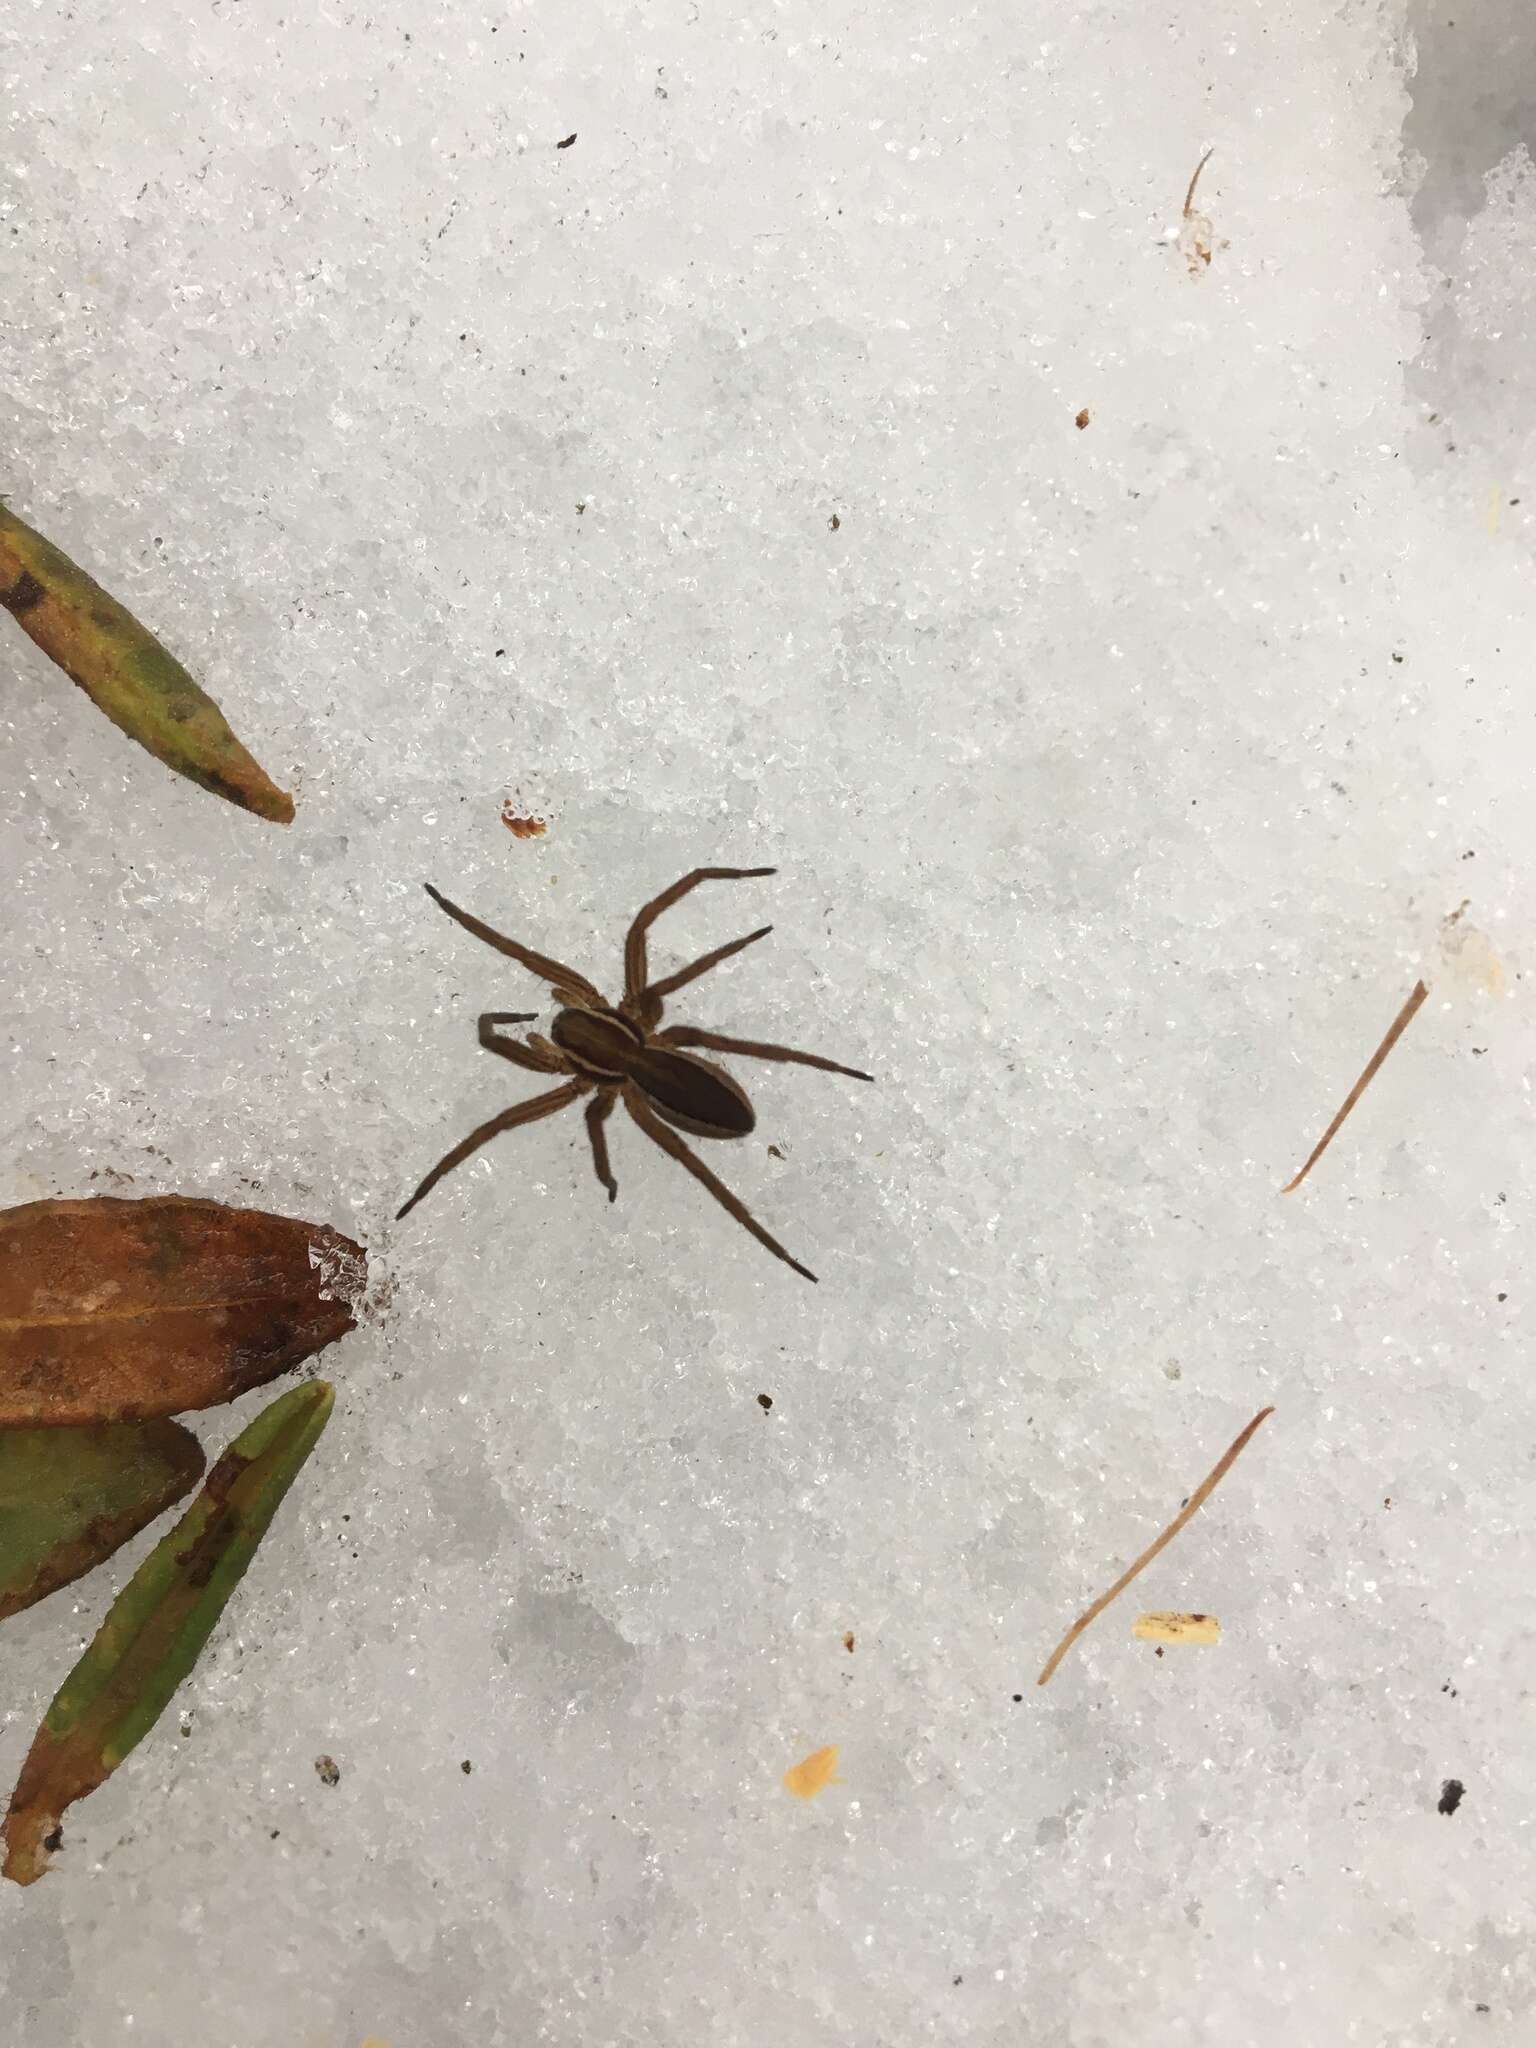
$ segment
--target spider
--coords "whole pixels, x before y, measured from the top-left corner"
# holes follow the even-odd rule
[[[713,1139],[739,1139],[753,1130],[756,1117],[746,1093],[727,1072],[683,1049],[692,1047],[808,1066],[869,1082],[874,1077],[820,1056],[683,1025],[660,1028],[665,998],[768,934],[770,925],[716,948],[682,969],[654,982],[648,979],[647,932],[657,917],[704,881],[771,876],[773,868],[706,867],[693,870],[640,909],[625,942],[625,995],[614,1008],[588,980],[559,962],[498,933],[426,884],[427,893],[456,922],[548,983],[561,1006],[547,1037],[534,1033],[521,1040],[498,1035],[496,1026],[533,1021],[537,1013],[484,1013],[478,1020],[479,1044],[523,1069],[571,1076],[555,1089],[514,1105],[475,1129],[436,1164],[397,1214],[403,1218],[444,1177],[497,1134],[553,1115],[591,1094],[585,1117],[596,1176],[614,1202],[618,1191],[610,1167],[604,1124],[619,1100],[643,1133],[687,1171],[770,1252],[813,1283],[817,1277],[765,1230],[684,1141],[678,1131]]]

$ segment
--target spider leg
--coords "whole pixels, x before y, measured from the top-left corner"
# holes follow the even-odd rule
[[[603,1089],[596,1094],[585,1112],[585,1120],[591,1145],[594,1167],[598,1179],[607,1188],[610,1203],[616,1201],[618,1189],[611,1171],[604,1125],[614,1106],[616,1091],[612,1089]]]
[[[585,1090],[586,1083],[571,1081],[558,1088],[515,1105],[478,1127],[443,1157],[426,1176],[413,1194],[397,1213],[397,1221],[416,1206],[437,1183],[493,1137],[518,1126],[539,1120],[570,1106]]]
[[[808,1280],[816,1282],[817,1276],[797,1260],[755,1220],[747,1208],[729,1191],[671,1127],[657,1117],[638,1090],[628,1086],[622,1091],[625,1105],[632,1118],[646,1135],[704,1186],[730,1215],[752,1234],[770,1252]]]
[[[769,1060],[795,1063],[871,1082],[872,1076],[822,1057],[768,1043],[739,1039],[685,1025],[678,1025],[662,1030],[655,1035],[657,1043],[679,1047],[699,1047]]]
[[[485,1013],[478,1019],[478,1035],[480,1045],[524,1069],[540,1073],[569,1072],[569,1068],[563,1060],[532,1045],[498,1036],[494,1028],[497,1024],[531,1021],[537,1013]]]
[[[427,892],[446,913],[467,930],[495,949],[516,960],[549,984],[559,998],[577,1007],[606,1009],[603,998],[589,981],[561,963],[500,934],[477,918],[455,905],[430,884],[424,884]]]
[[[654,1027],[662,1015],[664,999],[681,987],[697,979],[725,960],[766,936],[773,930],[771,924],[714,949],[686,967],[644,988],[632,1006],[626,999],[625,1010],[648,1027]]]
[[[632,1004],[639,1002],[645,993],[648,973],[646,935],[655,918],[705,880],[751,878],[776,873],[774,868],[739,869],[722,867],[706,867],[693,870],[641,908],[631,925],[625,942],[625,1003]]]

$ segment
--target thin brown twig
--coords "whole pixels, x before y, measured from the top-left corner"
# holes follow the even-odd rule
[[[1210,1496],[1263,1421],[1274,1412],[1273,1406],[1266,1406],[1246,1425],[1174,1519],[1102,1596],[1071,1625],[1041,1671],[1036,1683],[1042,1687],[1050,1680],[1074,1642],[1186,1525]]]
[[[1324,1133],[1298,1173],[1280,1190],[1287,1195],[1298,1187],[1327,1148],[1392,1048],[1427,996],[1427,985],[1420,979]]]
[[[1187,191],[1183,209],[1183,216],[1187,221],[1191,216],[1194,196],[1197,184],[1205,166],[1214,152],[1214,144],[1202,156],[1193,173]]]

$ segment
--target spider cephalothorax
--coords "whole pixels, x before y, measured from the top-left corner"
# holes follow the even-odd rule
[[[480,1044],[527,1071],[570,1076],[562,1085],[504,1111],[473,1131],[438,1162],[398,1213],[402,1218],[446,1175],[495,1135],[560,1111],[590,1094],[586,1120],[595,1170],[612,1200],[618,1196],[606,1145],[605,1121],[619,1100],[642,1131],[689,1172],[771,1252],[809,1280],[817,1277],[772,1238],[677,1133],[717,1139],[741,1138],[753,1129],[755,1118],[749,1098],[731,1075],[687,1049],[694,1047],[804,1065],[868,1081],[872,1076],[822,1057],[767,1043],[738,1039],[684,1025],[659,1028],[666,997],[768,933],[768,925],[716,949],[654,984],[648,978],[646,933],[657,916],[704,880],[761,877],[776,870],[696,869],[647,904],[633,920],[625,944],[625,994],[617,1007],[609,1005],[590,981],[558,962],[499,934],[427,885],[429,895],[458,923],[547,982],[562,1006],[547,1037],[532,1033],[522,1040],[499,1036],[496,1026],[533,1021],[534,1013],[486,1013],[479,1018]]]

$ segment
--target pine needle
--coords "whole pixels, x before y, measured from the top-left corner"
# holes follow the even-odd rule
[[[1429,994],[1426,984],[1420,979],[1319,1141],[1298,1173],[1280,1191],[1287,1195],[1298,1187],[1327,1148],[1410,1021]]]
[[[1266,1405],[1242,1430],[1215,1466],[1190,1497],[1178,1515],[1105,1593],[1070,1626],[1039,1675],[1037,1685],[1047,1684],[1075,1641],[1187,1524],[1213,1492],[1260,1425],[1275,1409]]]

